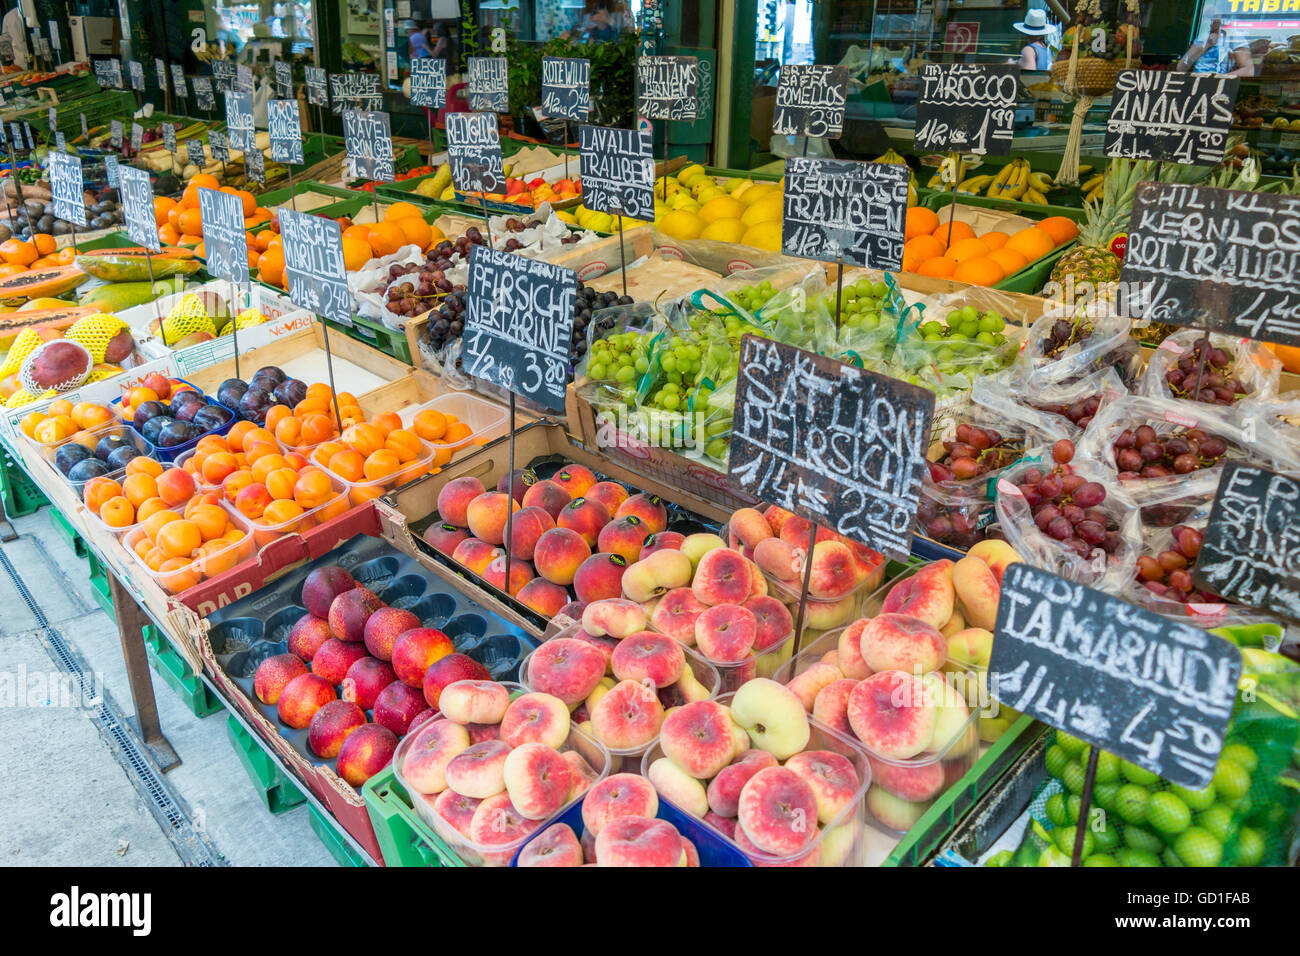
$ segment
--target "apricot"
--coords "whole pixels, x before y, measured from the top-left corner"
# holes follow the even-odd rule
[[[166,470],[156,479],[157,495],[170,505],[174,506],[183,504],[189,500],[197,490],[193,477],[182,469],[173,467]]]
[[[227,452],[214,452],[203,457],[198,469],[204,480],[209,484],[219,484],[229,475],[238,469],[238,463],[233,453]],[[197,451],[195,457],[199,457]]]
[[[228,476],[221,484],[223,495],[228,502],[234,503],[239,492],[254,482],[254,478],[251,470],[241,469]]]
[[[130,502],[133,507],[137,508],[150,498],[159,496],[159,489],[157,481],[150,475],[141,473],[124,477],[121,488],[122,493]]]
[[[122,496],[123,492],[122,486],[116,481],[104,476],[98,476],[87,481],[83,488],[83,502],[88,509],[97,514],[99,513],[104,503],[115,497]]]
[[[158,532],[165,525],[182,518],[174,512],[169,509],[152,513],[142,524],[143,533],[151,542],[155,540]]]
[[[234,424],[226,435],[226,440],[232,450],[237,451],[243,451],[243,445],[245,436],[251,431],[257,428],[255,423],[241,419]]]
[[[309,466],[297,474],[292,491],[292,498],[305,509],[311,509],[324,504],[336,495],[327,474],[314,466]]]
[[[343,441],[354,450],[367,457],[384,448],[384,436],[376,426],[366,423],[362,423],[351,426],[345,430],[342,436]]]
[[[447,420],[442,413],[434,409],[426,409],[418,412],[413,421],[413,430],[421,439],[435,441],[442,439],[447,429]]]
[[[100,507],[97,512],[101,520],[111,527],[127,527],[135,522],[135,511],[130,501],[121,494],[107,499]]]
[[[255,483],[256,482],[265,484],[268,475],[275,470],[289,467],[286,459],[277,452],[260,456],[252,465],[251,469]]]
[[[287,418],[292,417],[292,411],[287,405],[279,404],[271,406],[267,411],[264,421],[264,428],[276,434],[278,425]]]
[[[229,522],[225,511],[217,504],[203,504],[187,513],[186,517],[197,527],[204,542],[221,538],[228,529]]]
[[[266,508],[271,502],[271,497],[265,485],[258,482],[254,482],[241,490],[236,497],[234,504],[239,511],[247,517],[254,519],[261,518]]]
[[[424,451],[422,443],[415,433],[401,428],[397,428],[387,433],[385,440],[385,448],[395,454],[400,463],[405,463],[413,461],[421,457]]]
[[[371,453],[366,459],[363,466],[363,472],[366,480],[375,481],[386,479],[396,474],[402,464],[397,454],[386,449],[382,448]]]
[[[176,557],[189,559],[203,542],[203,538],[197,523],[182,518],[168,523],[159,529],[155,539],[156,546],[170,557]]]
[[[332,416],[319,413],[310,413],[301,419],[300,439],[303,444],[310,445],[316,445],[335,437],[338,433],[336,421]]]
[[[278,500],[293,499],[295,486],[298,479],[298,474],[294,469],[287,467],[274,469],[268,474],[263,482],[272,498]]]
[[[403,429],[403,425],[400,416],[393,412],[387,411],[377,415],[370,421],[374,426],[379,429],[386,438],[392,431],[396,430]]]
[[[274,432],[276,439],[285,445],[296,446],[302,439],[302,423],[298,418],[291,416],[285,416],[274,426]]]
[[[165,501],[159,497],[154,497],[146,500],[135,510],[135,521],[140,522],[144,521],[152,515],[161,511],[170,511],[169,507]],[[185,517],[189,517],[188,513]]]

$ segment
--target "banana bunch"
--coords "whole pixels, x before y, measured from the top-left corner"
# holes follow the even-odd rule
[[[945,192],[949,191],[954,187],[944,181],[944,166],[951,163],[951,158],[944,160],[936,169],[926,184],[928,188]],[[956,161],[957,165],[952,182],[959,184],[966,180],[967,167],[964,157],[958,156]],[[984,178],[991,180],[992,176]],[[978,179],[981,177],[972,177]]]
[[[1018,157],[1002,168],[988,185],[986,195],[991,198],[1018,200],[1022,199],[1030,187],[1029,179],[1032,174],[1027,161]]]
[[[1105,180],[1104,174],[1098,173],[1093,175],[1082,183],[1080,188],[1084,195],[1085,202],[1091,202],[1099,199],[1103,196]]]
[[[869,162],[886,163],[908,166],[906,158],[891,148],[884,153]],[[909,171],[908,197],[907,204],[909,208],[915,206],[918,201],[916,175]]]

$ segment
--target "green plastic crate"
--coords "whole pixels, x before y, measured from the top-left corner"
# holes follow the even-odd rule
[[[17,463],[5,448],[0,462],[0,500],[2,500],[5,515],[11,518],[24,516],[35,512],[48,503],[48,499],[36,484]]]
[[[351,846],[330,818],[314,806],[308,806],[309,825],[338,864],[343,867],[359,868],[369,866],[369,862]]]
[[[225,710],[223,703],[192,670],[181,655],[172,647],[164,635],[154,625],[146,625],[143,629],[146,648],[151,667],[162,679],[183,701],[195,717],[202,718]]]
[[[413,808],[407,791],[398,783],[391,766],[367,781],[362,790],[368,814],[373,825],[385,865],[392,867],[462,867],[467,866],[420,818]]]
[[[306,797],[296,782],[284,775],[278,768],[256,738],[245,730],[233,714],[227,718],[227,735],[241,763],[244,767],[262,803],[271,814],[280,814],[306,801]]]
[[[89,582],[96,601],[104,612],[111,618],[116,619],[115,613],[108,581],[108,572],[94,551],[90,550],[87,555],[89,567]]]
[[[1077,222],[1082,222],[1085,217],[1085,210],[1081,207],[1037,204],[1007,199],[961,194],[960,204],[1005,212],[1009,215],[1018,215],[1033,219],[1042,219],[1051,216],[1063,216]],[[951,192],[926,189],[929,194],[924,204],[936,212],[945,208],[953,201]]]
[[[325,319],[328,325],[408,365],[413,363],[405,332],[388,328],[381,322],[353,314],[350,326],[339,323],[331,319]]]
[[[1076,240],[1071,240],[994,285],[995,289],[1026,294],[1035,294],[1046,284],[1055,265],[1062,255],[1076,245]],[[1062,215],[1077,222],[1082,220],[1085,212],[1081,209],[1021,203],[1007,200],[990,200],[985,197],[961,196],[961,204],[1004,211],[1011,215],[1023,215],[1027,213],[1038,213],[1037,218],[1045,218],[1049,215]],[[941,224],[943,219],[941,210],[946,209],[952,201],[952,193],[938,193],[932,198],[930,207],[940,214]]]
[[[312,192],[333,197],[344,200],[355,198],[358,194],[356,190],[326,184],[311,180],[295,180],[293,194],[298,195],[308,192]],[[258,205],[268,207],[289,202],[291,193],[289,187],[285,186],[258,194],[257,199]],[[322,211],[318,209],[312,212]]]
[[[84,558],[88,556],[88,549],[84,540],[63,515],[58,508],[50,507],[48,514],[50,524],[57,534],[64,539],[73,550],[77,557]]]

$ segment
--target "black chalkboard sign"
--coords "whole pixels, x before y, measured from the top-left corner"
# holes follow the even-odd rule
[[[772,133],[780,135],[808,136],[838,139],[842,133],[845,107],[848,91],[849,72],[847,66],[805,65],[785,65],[781,67],[774,110]]]
[[[505,188],[505,176],[496,113],[453,112],[446,115],[447,152],[455,188],[463,192],[474,191],[503,192]]]
[[[132,60],[128,62],[128,68],[131,90],[142,92],[146,89],[142,64],[138,61]]]
[[[172,76],[172,83],[175,94],[178,98],[187,99],[188,97],[185,74],[182,66],[177,64],[171,64],[170,68]]]
[[[690,56],[640,56],[637,62],[637,115],[652,119],[694,122],[697,110],[699,66],[697,58]]]
[[[289,295],[292,302],[316,314],[351,325],[352,297],[348,288],[341,244],[341,231],[336,220],[281,208],[278,213],[285,261]]]
[[[29,121],[23,120],[22,127],[28,150],[33,152],[36,147],[36,139],[32,128]]]
[[[84,113],[79,113],[79,117],[81,133],[83,137],[88,135],[88,122]]]
[[[48,170],[54,214],[57,218],[84,227],[87,222],[84,198],[84,184],[82,166],[79,158],[57,150],[49,156]]]
[[[9,137],[5,129],[5,124],[0,121],[0,144],[9,147]]]
[[[1107,125],[1104,151],[1106,156],[1174,162],[1187,165],[1216,165],[1222,161],[1240,83],[1239,78],[1221,75],[1185,73],[1169,70],[1125,70],[1120,72],[1113,93]]]
[[[590,74],[590,60],[584,58],[542,57],[541,111],[545,116],[584,123],[588,120],[591,107]]]
[[[110,142],[113,148],[117,150],[121,149],[123,145],[123,125],[121,121],[115,119],[110,121]]]
[[[211,71],[215,88],[219,91],[226,92],[233,91],[236,87],[236,80],[237,72],[235,62],[227,60],[213,60],[211,64]],[[173,65],[173,73],[179,68]]]
[[[205,166],[207,162],[202,142],[196,138],[192,138],[187,141],[187,149],[188,159],[190,163],[202,170]]]
[[[104,158],[106,180],[109,186],[115,188],[120,188],[120,165],[117,157],[112,155],[106,155]]]
[[[102,88],[110,88],[121,89],[123,85],[120,60],[114,58],[99,60],[94,61],[94,69],[98,85]]]
[[[730,482],[751,495],[794,512],[900,560],[910,553],[918,500],[921,491],[935,401],[932,391],[790,346],[747,334],[741,340],[729,466]]]
[[[991,694],[1002,704],[1028,714],[1178,784],[1198,790],[1210,782],[1222,746],[1242,667],[1238,647],[1201,629],[1163,617],[1086,586],[1069,581],[1025,563],[1013,563],[1004,570],[988,679]]]
[[[569,355],[577,277],[575,272],[562,267],[483,246],[473,246],[470,257],[466,316],[463,338],[462,364],[467,373],[495,384],[552,410],[563,410],[569,373]]]
[[[54,51],[61,51],[61,43],[58,24],[55,20],[49,20],[50,41]]]
[[[66,148],[66,143],[65,134],[60,131],[55,131],[55,149],[63,152]]]
[[[358,73],[334,74],[329,75],[332,106],[332,111],[336,114],[340,114],[345,110],[368,111],[377,111],[382,109],[382,93],[380,89],[380,77],[376,74]]]
[[[393,182],[395,174],[393,150],[389,114],[381,111],[357,111],[347,110],[342,113],[346,155],[349,167],[348,178],[363,178],[381,182]]]
[[[285,99],[293,99],[293,75],[292,64],[284,60],[277,60],[274,64],[274,90],[276,98]]]
[[[21,128],[17,122],[11,122],[9,125],[9,134],[13,151],[25,150],[25,145]]]
[[[235,87],[238,91],[252,94],[254,91],[254,81],[251,66],[240,63],[236,65],[236,78]]]
[[[468,104],[471,111],[478,111],[502,113],[509,110],[508,73],[508,65],[505,57],[468,57]]]
[[[1300,623],[1300,480],[1241,462],[1230,462],[1224,467],[1204,537],[1192,574],[1197,586],[1231,600]]]
[[[244,151],[244,159],[245,169],[249,180],[262,185],[266,185],[265,157],[261,149],[254,147]]]
[[[131,127],[130,142],[133,151],[138,152],[143,144],[143,126],[139,123],[133,122]]]
[[[914,142],[917,149],[1005,156],[1011,152],[1019,84],[1019,67],[1015,65],[998,66],[964,63],[943,65],[927,64],[920,67],[921,89],[917,104]]]
[[[329,97],[327,83],[327,75],[325,69],[320,67],[306,66],[304,72],[307,100],[309,104],[325,107],[329,106]]]
[[[52,133],[56,132],[58,123],[58,112],[56,108],[52,106],[47,109],[47,125],[50,132]]]
[[[271,158],[277,162],[300,165],[304,162],[303,146],[298,101],[294,99],[277,99],[268,101],[267,106],[268,131],[270,139]]]
[[[1138,185],[1120,280],[1132,291],[1134,316],[1179,326],[1194,326],[1266,341],[1300,345],[1300,274],[1294,258],[1300,235],[1300,196],[1226,190],[1201,186],[1144,182]]]
[[[229,162],[229,143],[224,133],[216,130],[209,130],[208,135],[208,141],[213,160],[224,163]]]
[[[215,99],[211,79],[205,76],[197,76],[192,79],[197,108],[206,111],[211,111],[215,109]]]
[[[225,93],[225,103],[227,135],[231,147],[235,149],[250,150],[255,148],[253,120],[253,98],[251,92],[241,91],[234,91]]]
[[[786,159],[782,251],[787,255],[824,261],[841,260],[869,268],[897,271],[902,265],[909,173],[905,165],[794,157]]]
[[[650,220],[654,218],[654,165],[650,130],[632,130],[584,125],[579,127],[580,165],[583,189],[583,202],[589,209],[623,215],[633,218]]]
[[[156,81],[160,92],[165,95],[168,90],[168,79],[167,66],[163,59],[155,57],[154,62],[156,77]]]
[[[175,125],[169,122],[165,122],[161,124],[163,135],[165,149],[171,154],[177,153],[177,146],[176,129]]]
[[[154,195],[148,172],[129,166],[121,166],[118,172],[120,180],[119,193],[128,235],[132,241],[154,252],[161,250],[154,208]]]
[[[410,101],[412,105],[438,109],[446,105],[446,60],[441,58],[422,57],[411,61],[409,78],[410,82]]]
[[[207,272],[212,276],[239,284],[246,284],[249,280],[248,252],[242,202],[237,195],[200,187],[198,194]]]

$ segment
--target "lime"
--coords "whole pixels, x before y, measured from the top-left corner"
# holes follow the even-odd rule
[[[1071,761],[1064,769],[1061,778],[1067,789],[1076,794],[1083,792],[1087,772],[1078,763]]]
[[[1183,832],[1191,823],[1191,813],[1186,804],[1174,793],[1167,791],[1160,791],[1150,797],[1147,810],[1147,822],[1154,828],[1168,837]]]
[[[1108,852],[1121,845],[1121,839],[1117,826],[1108,823],[1107,824],[1090,828],[1094,839],[1094,843],[1099,852]]]
[[[1159,777],[1154,773],[1128,761],[1121,761],[1121,768],[1124,778],[1131,783],[1138,784],[1144,786],[1150,786],[1158,781]]]
[[[1063,793],[1058,792],[1049,797],[1046,802],[1045,809],[1048,818],[1055,828],[1067,825],[1070,819],[1067,809],[1065,797]]]
[[[1116,782],[1120,776],[1120,761],[1115,755],[1101,751],[1099,756],[1096,774],[1096,780],[1098,784]]]
[[[1124,841],[1131,848],[1158,854],[1165,844],[1160,836],[1150,830],[1140,827],[1129,825],[1124,828]]]
[[[1118,783],[1097,783],[1094,788],[1093,802],[1105,810],[1114,812],[1115,805],[1120,787]]]
[[[1161,855],[1164,866],[1174,868],[1183,868],[1185,865],[1171,847],[1167,847]]]
[[[1119,865],[1123,867],[1161,867],[1162,863],[1159,858],[1153,853],[1141,850],[1136,850],[1126,847],[1117,851],[1115,857]]]
[[[1134,784],[1126,784],[1121,786],[1117,795],[1115,810],[1123,819],[1131,823],[1140,824],[1145,821],[1150,795],[1148,791],[1142,787]]]
[[[1053,831],[1057,847],[1068,856],[1072,856],[1076,838],[1077,826],[1066,826]],[[1091,832],[1085,829],[1082,853],[1083,858],[1090,856],[1095,847],[1094,837]]]
[[[1003,850],[987,859],[983,865],[992,868],[998,868],[1011,863],[1015,853],[1011,850]]]
[[[1078,756],[1083,753],[1087,745],[1084,741],[1067,733],[1058,730],[1055,739],[1056,745],[1061,747],[1072,757]]]
[[[1238,837],[1234,865],[1239,866],[1258,866],[1263,859],[1266,849],[1266,841],[1263,832],[1258,829],[1250,827],[1243,827]]]
[[[1171,792],[1176,795],[1192,810],[1204,810],[1215,804],[1216,794],[1213,782],[1200,789],[1194,790],[1175,784],[1170,787]]]
[[[1082,862],[1082,866],[1087,867],[1118,867],[1120,864],[1111,856],[1105,853],[1095,853]]]
[[[1225,805],[1217,804],[1198,814],[1196,823],[1221,842],[1226,842],[1232,829],[1233,811]]]
[[[1174,842],[1174,849],[1178,856],[1189,866],[1202,867],[1214,867],[1219,865],[1223,854],[1222,844],[1203,828],[1194,825],[1183,831]]]
[[[1070,763],[1070,756],[1060,745],[1053,745],[1048,748],[1045,755],[1045,763],[1049,776],[1060,779],[1065,768]]]
[[[1258,766],[1258,755],[1252,748],[1245,744],[1235,743],[1224,747],[1220,758],[1232,760],[1244,767],[1248,773],[1253,774]]]
[[[1212,783],[1218,797],[1223,800],[1231,802],[1246,795],[1250,791],[1251,781],[1250,773],[1244,765],[1227,756],[1221,758],[1215,770]]]
[[[1069,822],[1077,822],[1082,808],[1082,797],[1072,794],[1068,798],[1066,804]]]
[[[1055,847],[1048,846],[1043,852],[1039,858],[1037,866],[1041,868],[1054,867],[1070,867],[1072,862],[1070,854],[1063,853]]]

